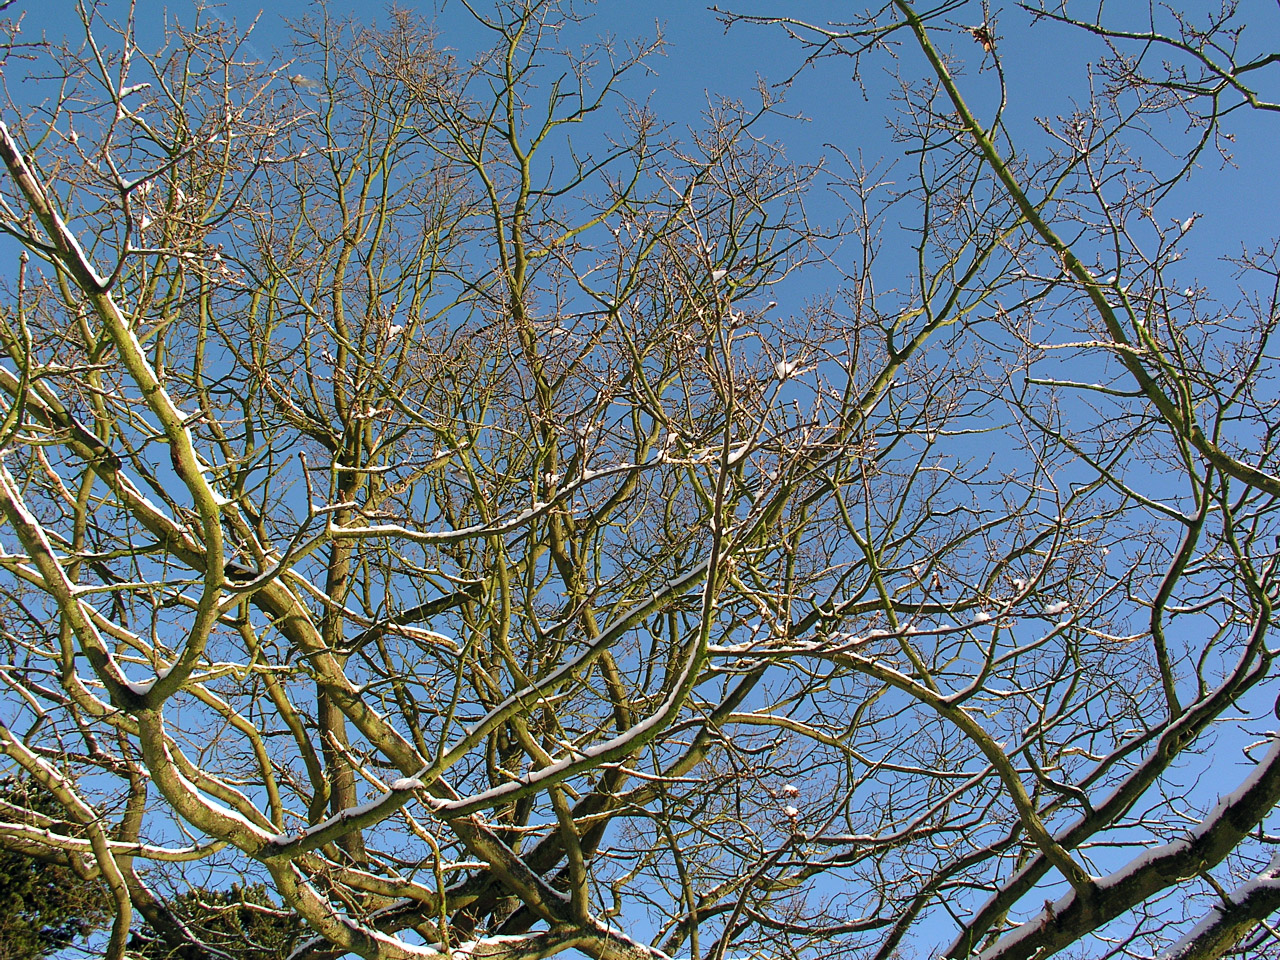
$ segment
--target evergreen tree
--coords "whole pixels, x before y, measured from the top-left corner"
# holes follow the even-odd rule
[[[109,915],[105,896],[97,883],[84,879],[67,865],[0,845],[0,960],[38,960],[85,937],[103,925]],[[0,782],[0,798],[11,810],[20,809],[36,815],[28,818],[28,822],[36,822],[43,816],[57,816],[57,806],[52,797],[29,781],[10,778]]]
[[[227,890],[195,888],[168,901],[167,906],[177,918],[183,922],[196,940],[215,951],[237,960],[285,960],[306,928],[296,916],[275,906],[261,884],[242,885],[234,884]],[[166,960],[180,956],[153,928],[144,923],[142,929],[135,931],[130,947],[133,954],[145,960]]]

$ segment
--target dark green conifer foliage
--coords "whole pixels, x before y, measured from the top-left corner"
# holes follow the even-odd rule
[[[68,865],[47,861],[0,845],[0,960],[37,960],[83,938],[106,922],[108,915],[106,897],[97,882],[81,878]],[[53,798],[28,781],[10,778],[0,782],[0,801],[42,815],[57,817],[59,809]]]
[[[168,908],[185,924],[196,939],[214,952],[239,960],[285,960],[305,931],[304,926],[296,916],[275,906],[261,884],[242,885],[234,884],[227,890],[196,888],[168,901]],[[157,933],[145,925],[135,933],[131,948],[133,953],[144,960],[167,960],[180,957],[182,953],[173,951]]]

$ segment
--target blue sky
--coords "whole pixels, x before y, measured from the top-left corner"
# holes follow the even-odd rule
[[[795,75],[802,62],[802,52],[776,28],[740,25],[728,31],[713,8],[695,0],[601,0],[597,4],[578,3],[575,8],[591,15],[577,37],[652,38],[660,27],[667,45],[664,55],[651,59],[649,74],[634,76],[624,89],[631,98],[649,101],[659,118],[678,126],[696,126],[711,97],[750,98],[761,80],[775,87],[795,76],[785,91],[786,110],[804,119],[776,125],[773,132],[796,162],[808,162],[830,153],[829,144],[871,160],[892,154],[884,121],[895,84],[888,71],[896,64],[880,55],[861,72],[864,90],[852,81],[853,63],[843,58],[826,60]],[[1222,169],[1214,157],[1203,165],[1185,191],[1186,211],[1201,214],[1196,231],[1207,253],[1202,269],[1213,273],[1216,257],[1267,241],[1280,201],[1275,177],[1257,175],[1270,166],[1279,137],[1275,115],[1240,114],[1226,126],[1236,137],[1229,147],[1239,169]],[[1040,138],[1034,120],[1066,114],[1088,96],[1088,62],[1103,50],[1077,32],[1050,24],[1031,25],[1029,17],[1011,4],[991,6],[1000,39],[999,50],[1010,85],[1009,115],[1029,146]],[[214,15],[245,30],[255,22],[249,48],[271,61],[287,50],[288,23],[318,9],[310,0],[282,0],[267,7],[259,0],[228,0],[210,7]],[[460,0],[423,0],[399,4],[437,22],[441,43],[464,59],[486,39]],[[82,32],[73,2],[20,0],[7,13],[22,18],[24,38],[76,36]],[[784,14],[817,23],[837,20],[853,8],[836,0],[727,0],[720,5],[747,14]],[[974,2],[945,19],[953,28],[954,48],[969,65],[968,91],[990,90],[989,77],[977,76],[981,50],[960,28],[982,22],[981,4]],[[1274,49],[1280,40],[1280,8],[1263,0],[1244,0],[1248,30],[1243,50]],[[159,39],[165,16],[190,21],[194,3],[136,0],[135,13],[140,39]],[[335,0],[327,5],[332,15],[363,20],[385,18],[389,5]],[[923,77],[915,50],[902,49],[898,65],[907,74]],[[118,19],[128,15],[127,3],[109,0],[99,7],[105,17]],[[1280,67],[1275,78],[1256,73],[1253,79],[1265,90],[1271,78],[1274,99],[1280,100]],[[1108,17],[1136,13],[1144,3],[1108,9]],[[1208,10],[1218,4],[1199,0],[1179,7]],[[1093,4],[1074,3],[1070,9],[1084,11]],[[10,90],[21,99],[21,86]]]

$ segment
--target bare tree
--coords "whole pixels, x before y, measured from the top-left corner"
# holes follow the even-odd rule
[[[139,914],[151,956],[226,957],[225,925],[192,922],[194,905],[300,917],[310,930],[294,957],[737,957],[1044,956],[1081,943],[1094,955],[1275,953],[1268,915],[1280,904],[1268,817],[1280,796],[1280,747],[1256,718],[1274,699],[1268,632],[1276,586],[1273,348],[1280,271],[1267,251],[1240,259],[1242,298],[1229,305],[1186,283],[1180,262],[1196,220],[1166,210],[1237,104],[1268,109],[1249,83],[1271,59],[1244,57],[1233,15],[1120,31],[1072,12],[1032,11],[1109,43],[1092,102],[1046,128],[1050,149],[1022,148],[1007,125],[997,23],[986,8],[952,1],[923,14],[904,1],[840,26],[744,15],[791,32],[801,58],[898,56],[900,167],[796,167],[763,132],[779,116],[772,94],[711,104],[698,131],[680,136],[624,94],[661,42],[572,47],[584,28],[567,2],[508,0],[474,16],[492,47],[461,64],[408,13],[377,29],[320,16],[301,22],[287,63],[257,62],[239,33],[202,10],[149,55],[132,32],[87,13],[85,39],[49,54],[43,105],[5,110],[1,228],[23,247],[0,313],[3,704],[0,749],[64,814],[0,808],[0,842],[100,881],[116,911],[106,955],[124,957]],[[984,65],[991,119],[967,100],[959,56]],[[914,274],[882,250],[886,228],[909,224]],[[804,204],[816,187],[842,212],[811,221]],[[1209,751],[1222,783],[1186,782]],[[800,301],[795,276],[819,277],[828,293]],[[253,898],[205,895],[235,877]],[[1151,131],[1173,116],[1192,120],[1188,135]],[[1126,44],[1161,52],[1155,73]]]

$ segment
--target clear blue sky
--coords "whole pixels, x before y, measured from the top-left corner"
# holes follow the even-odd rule
[[[577,9],[594,14],[580,36],[653,37],[659,24],[668,45],[664,56],[653,59],[650,75],[634,77],[625,92],[637,99],[649,98],[660,120],[694,126],[710,95],[749,98],[759,78],[774,84],[789,78],[801,63],[801,51],[774,28],[740,26],[727,32],[710,7],[696,0],[602,0],[594,5],[578,2]],[[1201,213],[1196,235],[1207,256],[1200,268],[1213,274],[1216,257],[1268,240],[1280,206],[1273,156],[1280,139],[1280,115],[1240,116],[1227,126],[1237,134],[1231,147],[1240,169],[1221,170],[1212,162],[1200,171],[1185,194],[1186,210]],[[893,82],[886,72],[892,62],[880,55],[863,72],[867,96],[851,81],[852,63],[844,59],[829,59],[801,73],[785,94],[788,109],[808,120],[774,128],[794,161],[814,161],[828,143],[872,161],[890,152],[885,121]],[[1034,118],[1066,114],[1087,96],[1087,63],[1102,50],[1079,34],[1053,25],[1030,26],[1028,16],[1010,4],[992,4],[1000,39],[999,48],[1011,89],[1010,113],[1031,144],[1036,138]],[[215,15],[244,29],[257,19],[250,43],[265,60],[275,57],[288,46],[287,20],[300,18],[318,7],[308,0],[282,0],[264,8],[263,0],[225,0],[212,8]],[[460,0],[410,0],[400,5],[438,22],[441,43],[465,58],[485,38]],[[18,0],[6,14],[22,17],[24,38],[55,38],[81,33],[73,0]],[[835,19],[861,6],[837,0],[722,0],[721,5],[743,13],[782,14],[817,22]],[[1244,47],[1248,50],[1280,49],[1280,9],[1265,0],[1243,0],[1249,31]],[[158,38],[166,15],[190,21],[194,3],[136,0],[136,18],[141,39]],[[367,20],[384,17],[389,5],[335,0],[327,5],[333,15]],[[981,50],[964,32],[955,31],[955,48],[976,71]],[[957,28],[982,21],[981,4],[974,2],[947,18]],[[118,19],[128,14],[125,0],[106,0],[100,8],[105,16]],[[913,51],[903,50],[903,71],[923,77]],[[1109,16],[1133,14],[1145,3],[1109,8]],[[1217,7],[1217,2],[1190,0],[1176,6],[1189,9]],[[1273,98],[1280,100],[1280,67],[1274,69]],[[986,86],[981,78],[973,78],[972,90]],[[1073,3],[1070,9],[1084,11],[1089,4]],[[1252,77],[1266,88],[1266,76]],[[478,0],[480,10],[491,0]]]

